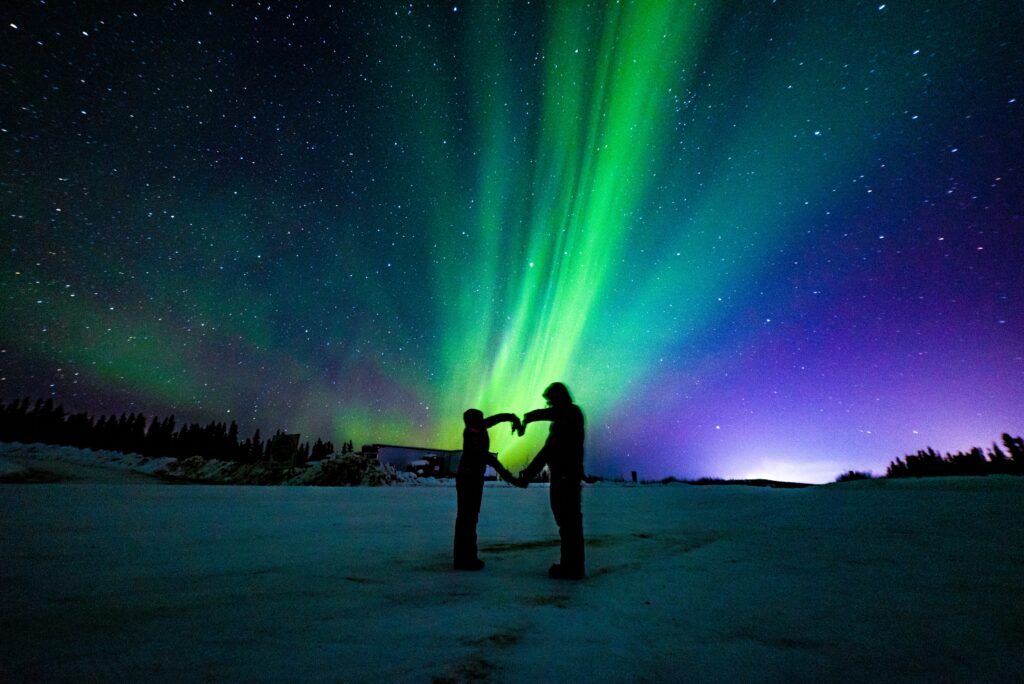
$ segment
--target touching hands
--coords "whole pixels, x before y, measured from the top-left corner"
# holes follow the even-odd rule
[[[511,430],[513,434],[516,434],[521,437],[524,435],[526,426],[524,422],[522,422],[518,416],[513,415],[513,419],[511,422]]]
[[[527,488],[531,478],[524,477],[525,469],[518,476],[514,476],[509,473],[510,477],[506,480],[515,487],[524,489]],[[512,426],[511,425],[512,433],[522,437],[525,433],[526,424],[517,416],[513,415]]]

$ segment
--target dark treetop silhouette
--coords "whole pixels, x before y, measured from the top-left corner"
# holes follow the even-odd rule
[[[543,395],[549,407],[528,412],[524,417],[521,433],[530,422],[551,421],[549,435],[544,445],[533,460],[519,475],[526,482],[530,482],[546,464],[550,473],[550,502],[561,540],[561,562],[550,567],[549,576],[559,579],[581,579],[585,573],[584,545],[581,504],[581,482],[584,476],[583,464],[585,431],[583,413],[574,402],[565,384],[557,382],[549,385]]]
[[[522,431],[519,417],[509,413],[497,414],[485,419],[482,412],[476,409],[468,409],[464,414],[463,451],[456,476],[457,510],[454,538],[454,565],[457,570],[481,570],[485,563],[478,558],[476,529],[482,500],[484,477],[487,465],[492,466],[503,479],[518,486],[524,486],[497,459],[489,450],[488,428],[503,422],[511,422],[513,431]]]

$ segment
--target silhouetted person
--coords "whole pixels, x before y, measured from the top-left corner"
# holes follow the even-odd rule
[[[489,438],[487,429],[502,422],[511,422],[513,431],[521,431],[522,427],[516,415],[507,413],[494,415],[485,419],[482,412],[476,409],[468,409],[464,414],[463,451],[456,476],[457,504],[457,514],[454,537],[454,568],[462,570],[481,570],[485,563],[478,558],[476,529],[482,500],[486,467],[491,465],[503,479],[517,486],[525,486],[506,469],[489,450]]]
[[[581,579],[585,574],[584,543],[581,504],[581,482],[584,476],[583,466],[585,429],[583,413],[573,401],[568,389],[561,383],[555,382],[542,393],[549,407],[525,413],[520,435],[528,423],[540,421],[551,421],[549,435],[544,445],[532,462],[520,474],[520,478],[527,484],[547,465],[550,473],[550,502],[561,540],[561,562],[550,567],[548,576],[559,579]]]

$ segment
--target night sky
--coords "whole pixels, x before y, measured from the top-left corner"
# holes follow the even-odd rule
[[[243,431],[285,429],[328,439],[459,448],[463,409],[521,412],[544,405],[540,394],[551,381],[565,381],[588,417],[587,469],[593,473],[829,480],[848,468],[883,471],[889,460],[928,445],[952,451],[1024,431],[1024,6],[1019,2],[538,2],[392,3],[56,2],[4,2],[0,18],[0,397],[53,396],[71,410],[157,414],[204,422],[236,419]],[[547,433],[538,425],[522,441],[491,435],[505,462],[518,466]]]

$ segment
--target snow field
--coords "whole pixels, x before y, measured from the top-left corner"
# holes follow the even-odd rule
[[[557,537],[544,488],[487,487],[479,530],[483,573],[461,573],[449,570],[455,491],[446,487],[325,488],[50,484],[0,486],[0,678],[6,681],[482,681],[499,682],[574,681],[1017,681],[1023,664],[1024,607],[1019,589],[1024,557],[1023,480],[991,478],[864,482],[800,490],[718,486],[593,486],[584,492],[589,577],[580,583],[549,581],[545,570],[557,557]]]

